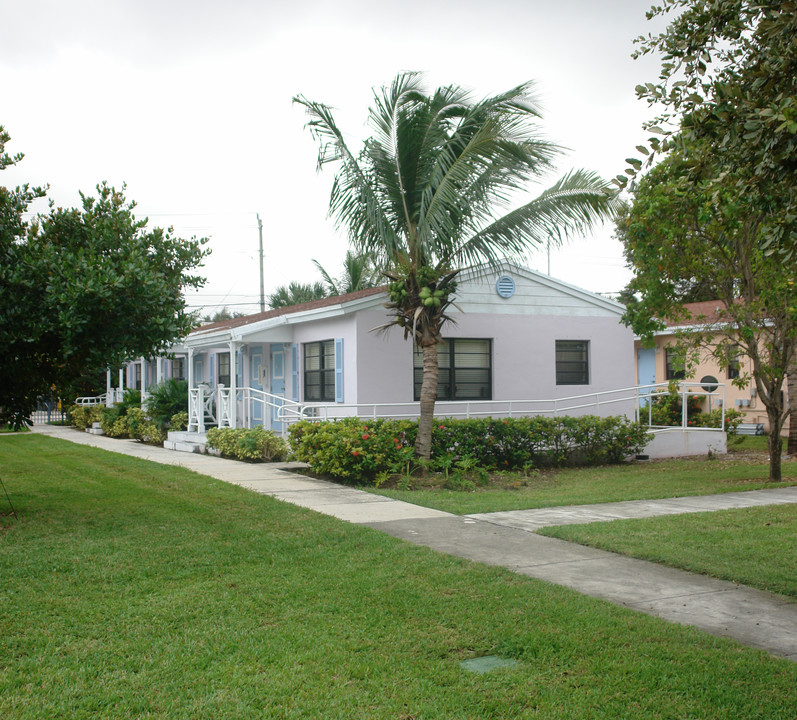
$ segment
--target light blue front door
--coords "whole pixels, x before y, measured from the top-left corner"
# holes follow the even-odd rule
[[[271,394],[285,398],[285,353],[283,344],[271,344],[270,349],[270,390]],[[272,406],[271,428],[279,433],[283,428],[283,423],[276,420],[278,409]]]
[[[639,385],[646,385],[655,384],[656,380],[655,371],[655,348],[640,348],[637,352],[637,366]],[[649,394],[651,389],[647,389],[640,392],[643,394]]]
[[[250,352],[250,387],[259,390],[263,390],[261,379],[261,370],[263,363],[263,359],[262,348],[253,348]],[[264,406],[262,402],[254,401],[251,406],[251,413],[252,423],[258,425],[263,425],[264,421],[264,417],[263,410]]]

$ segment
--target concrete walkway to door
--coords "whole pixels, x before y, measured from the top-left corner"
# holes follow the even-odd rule
[[[458,516],[297,474],[289,469],[302,466],[287,464],[247,464],[205,455],[175,452],[138,443],[92,435],[67,428],[35,425],[35,432],[160,463],[182,467],[350,522],[377,529],[393,536],[452,555],[507,568],[517,573],[548,581],[671,621],[691,625],[716,635],[732,638],[743,644],[797,661],[797,602],[735,584],[539,535],[532,531],[544,525],[586,522],[797,502],[797,487],[694,497]]]

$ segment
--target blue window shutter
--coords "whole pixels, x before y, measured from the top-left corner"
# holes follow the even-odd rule
[[[164,382],[168,380],[170,376],[170,369],[172,365],[173,360],[169,359],[164,359],[160,362],[162,363],[163,378]]]
[[[344,402],[343,371],[343,366],[344,362],[343,357],[343,338],[335,338],[335,401],[339,403]]]
[[[299,399],[299,344],[291,344],[291,367],[292,389],[292,400],[298,403]]]
[[[244,385],[243,360],[243,352],[239,351],[237,354],[237,371],[236,386],[240,388]]]
[[[215,361],[216,357],[214,353],[209,356],[210,368],[210,386],[216,386],[217,382],[215,374]]]

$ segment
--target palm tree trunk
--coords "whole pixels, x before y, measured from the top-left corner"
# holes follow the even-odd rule
[[[436,343],[423,344],[423,375],[420,396],[420,411],[418,431],[415,444],[415,455],[426,460],[430,459],[432,432],[435,402],[437,397],[439,365]]]
[[[792,362],[787,375],[787,380],[789,411],[789,430],[787,450],[787,454],[792,455],[797,455],[797,357]]]

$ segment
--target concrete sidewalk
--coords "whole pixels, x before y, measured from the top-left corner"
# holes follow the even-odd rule
[[[377,529],[393,536],[452,555],[507,568],[518,573],[570,587],[577,591],[675,622],[691,625],[713,634],[728,637],[779,656],[797,660],[797,604],[750,588],[534,534],[533,530],[543,526],[684,513],[797,502],[797,487],[650,501],[640,501],[457,516],[290,472],[291,464],[249,464],[203,455],[176,452],[129,441],[111,439],[56,426],[35,426],[36,432],[165,464],[179,466],[344,520]]]

